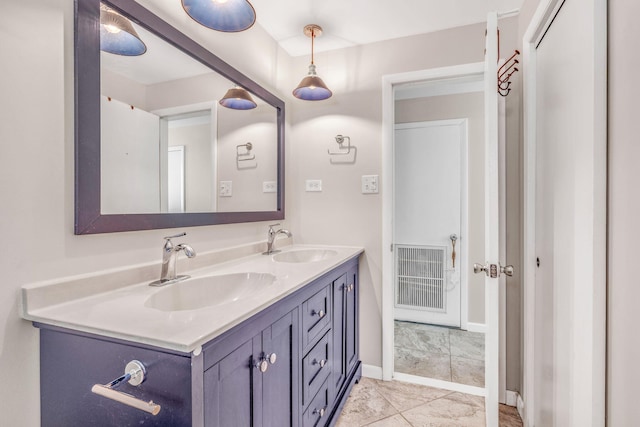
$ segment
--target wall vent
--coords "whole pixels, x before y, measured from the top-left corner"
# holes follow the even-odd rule
[[[396,282],[395,291],[396,295],[395,304],[396,308],[413,309],[437,312],[446,312],[445,262],[447,247],[441,246],[395,245]]]

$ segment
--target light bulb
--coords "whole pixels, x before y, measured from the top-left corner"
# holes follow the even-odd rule
[[[102,26],[104,26],[104,27],[109,33],[116,34],[122,31],[121,30],[121,29],[114,25],[108,24]]]

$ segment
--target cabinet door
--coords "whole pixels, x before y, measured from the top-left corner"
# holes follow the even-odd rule
[[[222,360],[204,372],[204,399],[205,425],[209,427],[252,427],[254,423],[255,403],[252,394],[254,369],[253,364],[254,340],[249,340],[234,350]]]
[[[268,368],[263,372],[256,370],[256,396],[261,395],[262,413],[261,427],[292,427],[298,425],[298,409],[297,398],[299,394],[298,382],[298,371],[297,367],[299,363],[297,321],[297,309],[283,317],[262,332],[262,354],[258,357],[266,359]]]
[[[333,282],[333,364],[332,362],[333,375],[331,387],[332,395],[336,396],[346,377],[346,367],[344,357],[345,342],[344,315],[344,307],[346,292],[347,275],[343,275]]]
[[[345,338],[345,344],[344,355],[346,367],[345,375],[349,375],[358,362],[359,348],[358,325],[358,271],[356,266],[349,270],[345,289],[345,305],[344,316]]]

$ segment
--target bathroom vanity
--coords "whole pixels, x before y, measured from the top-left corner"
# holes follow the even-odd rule
[[[255,255],[191,272],[193,278],[161,288],[154,288],[142,283],[48,305],[43,303],[46,292],[56,292],[54,284],[36,285],[23,289],[24,316],[40,328],[41,374],[41,418],[43,426],[76,425],[252,426],[323,426],[335,424],[353,384],[360,379],[361,369],[358,353],[358,257],[363,250],[356,248],[310,249],[294,246],[279,254],[270,256]],[[159,410],[156,415],[91,392],[123,375],[130,361],[139,361],[146,371],[144,382],[134,387],[126,381],[109,393],[129,394],[138,406],[148,405]],[[216,294],[214,287],[223,289],[225,281],[234,290]],[[76,285],[90,277],[71,281]],[[57,299],[66,292],[59,287]]]

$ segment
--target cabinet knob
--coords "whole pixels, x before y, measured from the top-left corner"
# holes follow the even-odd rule
[[[263,358],[257,362],[256,361],[255,367],[261,371],[259,372],[265,373],[268,369],[269,364],[267,360]]]
[[[322,318],[327,314],[322,310],[316,311],[315,309],[311,311],[311,315],[314,316],[316,315],[320,317],[318,318]]]
[[[351,284],[347,286],[347,292],[350,292],[354,290],[354,284]]]
[[[320,360],[314,359],[312,364],[315,365],[320,365],[321,369],[322,368],[326,365],[327,361],[328,360],[322,359]]]
[[[315,415],[319,415],[320,418],[322,418],[325,414],[326,411],[325,408],[320,408],[322,409],[314,409],[313,414]]]
[[[268,360],[271,365],[272,363],[272,365],[276,363],[277,357],[276,353],[272,353],[267,356],[267,360]]]

